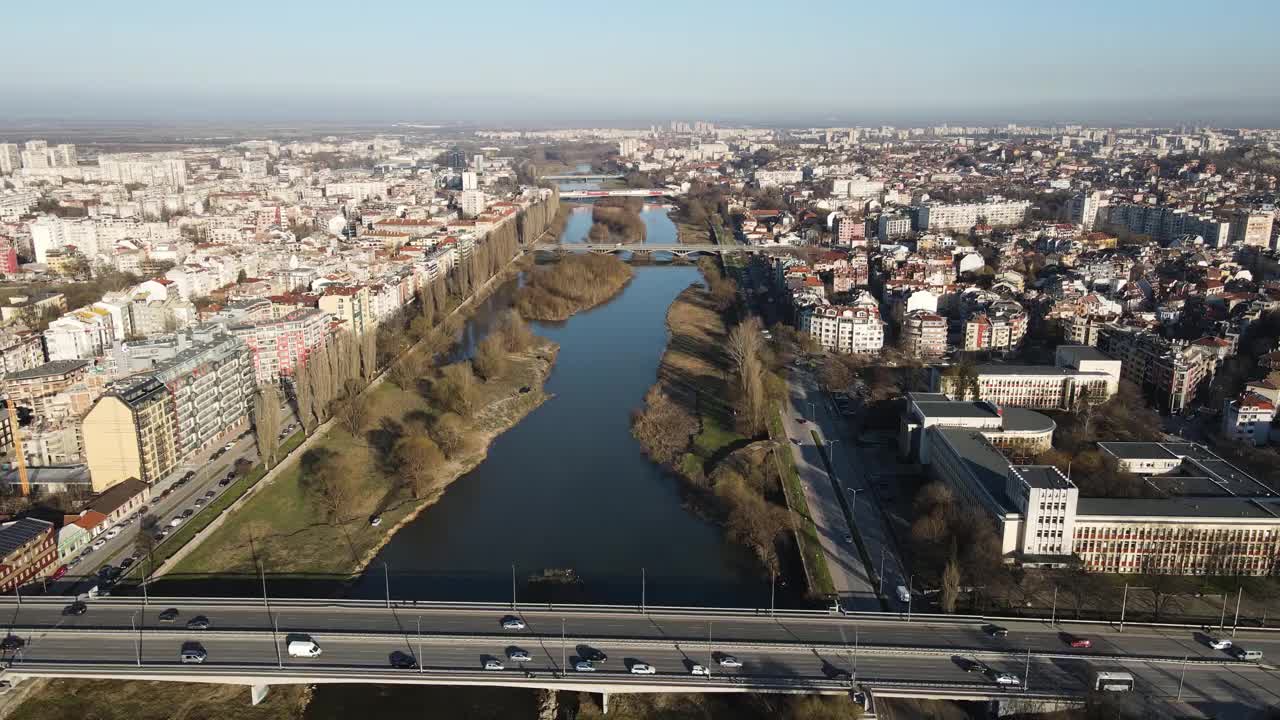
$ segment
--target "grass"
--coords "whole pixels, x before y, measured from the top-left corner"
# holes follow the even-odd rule
[[[833,485],[849,527],[860,557],[868,573],[868,577],[878,580],[876,569],[864,544],[856,518],[852,514],[846,495],[836,481],[828,451],[816,430],[811,430],[811,434],[827,471],[829,480]],[[882,605],[886,602],[881,598]],[[889,608],[885,606],[884,608],[887,612]]]
[[[295,720],[302,716],[310,690],[305,686],[276,685],[271,687],[265,700],[259,706],[250,706],[249,687],[236,685],[104,680],[77,680],[60,679],[49,681],[39,693],[31,696],[8,715],[11,720],[65,720],[72,718],[87,720],[222,720],[229,718],[240,720]]]
[[[435,412],[417,392],[408,392],[387,381],[368,394],[370,420],[363,437],[355,437],[334,426],[316,446],[342,456],[365,455],[357,465],[368,469],[356,477],[350,502],[337,523],[330,523],[304,486],[300,458],[292,458],[274,482],[263,489],[172,570],[173,574],[254,573],[260,560],[268,572],[279,575],[296,574],[346,575],[355,571],[398,523],[428,500],[415,500],[379,468],[380,452],[371,443],[377,433],[399,433],[407,423],[420,423]],[[542,401],[541,385],[551,364],[545,355],[554,352],[546,345],[537,350],[511,357],[506,375],[492,382],[480,384],[478,408],[469,423],[472,436],[485,439],[459,458],[450,459],[441,469],[437,492],[483,458],[489,438],[506,428]],[[382,517],[381,527],[372,527],[366,520],[375,513]],[[524,395],[518,392],[523,385],[536,389]]]
[[[180,550],[198,534],[207,527],[265,476],[269,470],[264,463],[255,464],[245,476],[237,479],[189,521],[183,524],[156,547],[152,557],[152,568],[157,567]],[[301,428],[281,444],[277,456],[284,459],[305,440],[305,432]],[[141,562],[131,570],[136,570],[142,566]]]
[[[803,557],[811,591],[819,596],[828,597],[835,594],[834,583],[810,513],[792,453],[788,451],[776,453],[781,457],[783,482],[788,504],[798,518],[797,531],[800,552]],[[770,435],[777,442],[781,443],[780,438],[785,438],[780,412],[775,408],[770,417]]]

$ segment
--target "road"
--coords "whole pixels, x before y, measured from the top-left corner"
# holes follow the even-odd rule
[[[730,652],[744,663],[741,669],[723,669],[713,663],[713,682],[759,683],[772,678],[826,682],[857,672],[856,681],[864,685],[903,683],[917,687],[956,686],[993,687],[988,675],[966,672],[957,658],[974,658],[993,670],[1027,676],[1030,691],[1082,691],[1096,669],[1126,669],[1136,676],[1144,693],[1159,697],[1174,696],[1187,656],[1183,700],[1262,707],[1280,703],[1280,681],[1271,666],[1239,662],[1210,647],[1194,629],[1129,625],[1123,633],[1107,624],[1000,621],[1009,631],[1008,637],[991,637],[982,620],[902,620],[895,614],[853,615],[790,614],[770,617],[756,613],[599,610],[579,607],[551,610],[526,607],[516,612],[528,626],[521,631],[503,631],[499,622],[510,610],[501,606],[466,608],[445,605],[296,603],[239,601],[167,599],[149,604],[114,598],[94,601],[85,616],[63,617],[61,603],[46,600],[0,604],[9,632],[23,639],[23,648],[6,656],[12,673],[48,674],[93,666],[177,666],[179,650],[185,642],[199,642],[209,654],[208,663],[194,672],[216,672],[219,667],[252,666],[262,669],[313,667],[386,674],[393,651],[421,659],[424,672],[479,670],[486,658],[504,659],[511,648],[525,649],[532,657],[527,667],[537,673],[558,671],[593,647],[610,655],[592,681],[606,682],[609,673],[624,674],[632,661],[656,665],[660,675],[687,678],[690,665]],[[1248,630],[1237,633],[1236,644],[1280,658],[1280,633]],[[324,649],[320,659],[297,659],[278,651],[290,634],[306,634]],[[1063,627],[1094,642],[1091,649],[1071,649],[1061,635]],[[207,630],[185,630],[185,620],[204,614],[213,626]],[[180,611],[176,623],[160,622],[159,613],[170,606]]]
[[[219,494],[227,488],[217,485],[233,468],[236,460],[242,458],[257,464],[259,459],[254,435],[250,432],[233,440],[231,449],[215,460],[211,457],[225,444],[217,444],[192,458],[153,486],[148,513],[154,515],[160,522],[160,527],[167,527],[172,518],[188,508],[196,512],[193,516],[205,511],[207,505],[195,506],[196,499],[205,497],[209,490]],[[49,593],[82,593],[97,584],[97,571],[107,564],[118,566],[120,562],[134,554],[140,523],[135,520],[123,527],[118,537],[106,539],[106,544],[98,550],[92,550],[76,565],[62,579],[48,584]],[[286,404],[282,412],[283,425],[296,424],[291,408]],[[188,472],[195,472],[193,478],[183,486],[177,488],[177,482]],[[162,498],[161,493],[171,488],[169,496]],[[161,543],[168,541],[167,536]]]

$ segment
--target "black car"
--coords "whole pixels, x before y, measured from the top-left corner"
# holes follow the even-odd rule
[[[159,620],[163,622],[173,622],[179,615],[179,611],[175,608],[169,608],[162,611],[159,615]]]
[[[1008,629],[998,625],[990,624],[985,627],[986,633],[992,637],[998,637],[1002,638],[1008,636]]]
[[[232,478],[224,478],[217,483],[221,487],[225,487],[229,485],[233,481]]]
[[[583,658],[594,663],[602,663],[607,661],[607,654],[600,650],[592,648],[587,650],[583,653]]]
[[[127,557],[120,561],[119,569],[124,570],[128,568],[136,562],[133,557]]]
[[[412,669],[417,667],[417,661],[415,657],[407,653],[400,651],[396,651],[390,654],[390,663],[393,668],[402,669]]]
[[[190,630],[205,630],[211,628],[211,621],[205,616],[201,615],[193,618],[186,623],[186,628]]]
[[[88,607],[86,603],[82,601],[75,601],[64,608],[63,615],[70,616],[79,616],[84,615],[87,611]]]
[[[192,515],[193,517],[195,510],[188,508],[181,513],[181,517],[184,519],[190,518]]]
[[[112,565],[103,565],[97,572],[98,577],[102,580],[111,580],[120,574],[120,570]]]
[[[13,635],[8,635],[1,640],[0,641],[0,651],[9,652],[15,651],[19,649],[24,645],[24,641],[20,637]]]

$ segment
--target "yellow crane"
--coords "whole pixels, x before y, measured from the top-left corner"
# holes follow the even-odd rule
[[[25,454],[23,450],[17,410],[11,399],[6,398],[5,402],[7,409],[13,441],[22,494],[25,498],[30,495],[30,489],[27,468],[25,460]]]

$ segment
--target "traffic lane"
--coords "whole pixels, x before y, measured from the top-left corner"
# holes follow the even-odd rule
[[[511,631],[511,637],[558,637],[562,618],[567,619],[566,630],[579,637],[704,640],[709,629],[716,640],[831,644],[855,640],[863,645],[897,646],[1013,652],[1027,649],[1068,655],[1115,654],[1227,659],[1228,653],[1208,647],[1204,633],[1182,628],[1157,629],[1131,626],[1123,633],[1108,625],[1072,625],[1065,629],[1038,622],[1005,622],[1008,637],[993,637],[981,623],[888,622],[837,616],[826,618],[676,618],[658,615],[576,615],[532,610],[516,612],[528,625],[523,631]],[[498,633],[503,615],[497,612],[446,612],[397,607],[393,610],[275,607],[269,615],[265,607],[222,608],[178,601],[132,606],[90,604],[85,616],[63,616],[62,605],[28,603],[11,607],[4,620],[10,627],[129,628],[135,623],[154,630],[182,626],[194,616],[203,615],[218,629],[271,630],[273,618],[281,631],[302,632],[316,631],[401,633],[416,632],[419,620],[424,633],[469,635]],[[1280,638],[1274,634],[1241,632],[1235,643],[1280,658]],[[1092,640],[1093,649],[1070,649],[1067,633]],[[171,607],[180,610],[175,622],[161,622],[159,613]]]

